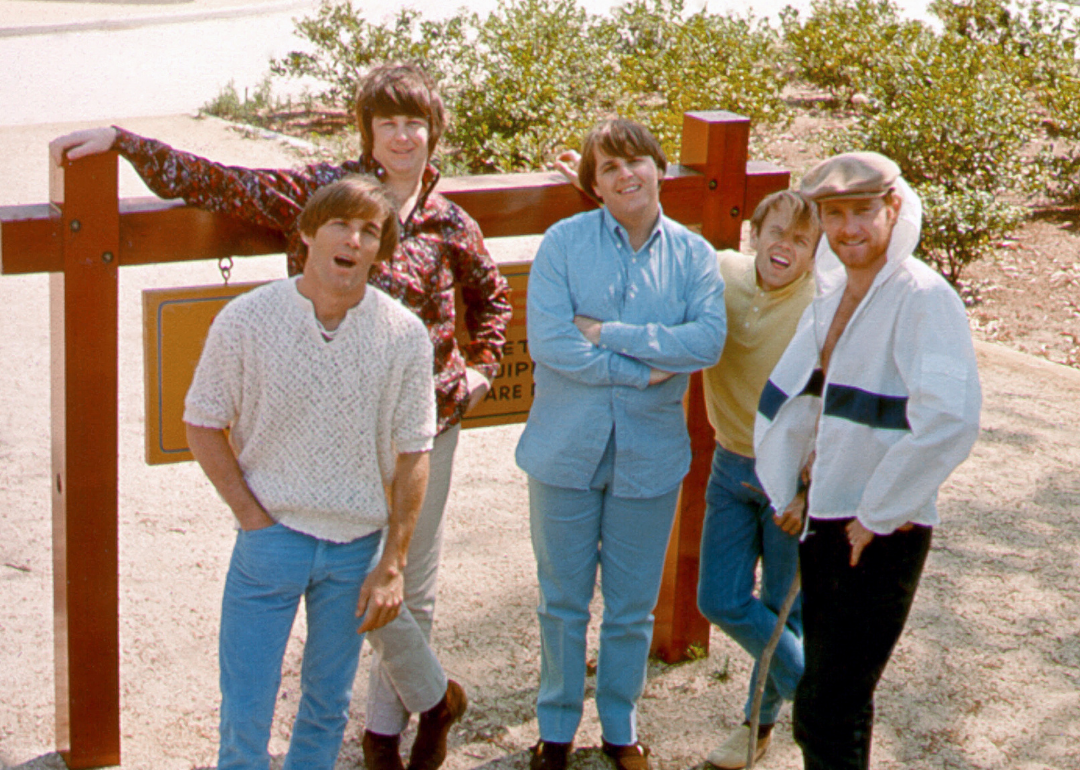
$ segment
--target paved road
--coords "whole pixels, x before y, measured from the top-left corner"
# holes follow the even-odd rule
[[[0,125],[10,126],[80,120],[106,121],[126,116],[161,115],[194,111],[233,79],[240,88],[257,84],[267,69],[268,60],[298,46],[292,35],[293,19],[316,5],[315,0],[274,0],[258,5],[221,0],[200,0],[196,2],[147,5],[81,3],[13,2],[0,4],[0,61],[6,74],[0,81]],[[66,17],[57,17],[58,7],[67,12]]]

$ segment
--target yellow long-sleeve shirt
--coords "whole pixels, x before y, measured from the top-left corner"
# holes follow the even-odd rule
[[[768,291],[759,286],[753,256],[727,250],[717,253],[724,282],[728,333],[719,363],[703,371],[707,413],[718,443],[729,451],[748,457],[753,457],[753,431],[755,414],[762,389],[793,335],[800,317],[814,296],[814,284],[810,272],[778,290]]]

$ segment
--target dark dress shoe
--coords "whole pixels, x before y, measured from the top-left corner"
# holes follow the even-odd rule
[[[618,745],[609,743],[605,740],[602,745],[602,752],[614,760],[617,770],[650,770],[650,764],[648,760],[649,748],[639,742],[627,745]]]
[[[420,715],[418,731],[412,748],[407,770],[437,770],[445,760],[447,749],[447,737],[451,725],[462,717],[467,708],[467,698],[461,685],[449,679],[445,697],[435,706]]]
[[[572,743],[549,742],[541,740],[530,749],[532,755],[530,759],[530,770],[566,770],[572,745]]]

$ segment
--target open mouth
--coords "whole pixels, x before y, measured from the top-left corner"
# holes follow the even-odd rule
[[[777,255],[770,255],[770,263],[779,269],[785,269],[790,267],[791,262],[784,257]]]
[[[345,256],[335,256],[333,260],[335,265],[344,268],[350,268],[355,267],[356,261]]]

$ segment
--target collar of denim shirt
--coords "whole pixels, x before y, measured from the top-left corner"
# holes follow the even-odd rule
[[[606,207],[602,209],[604,227],[611,235],[621,252],[632,256],[638,254],[649,251],[650,247],[660,236],[663,219],[663,211],[662,206],[658,206],[658,214],[649,236],[638,251],[634,250],[630,244],[626,228],[619,223]]]

